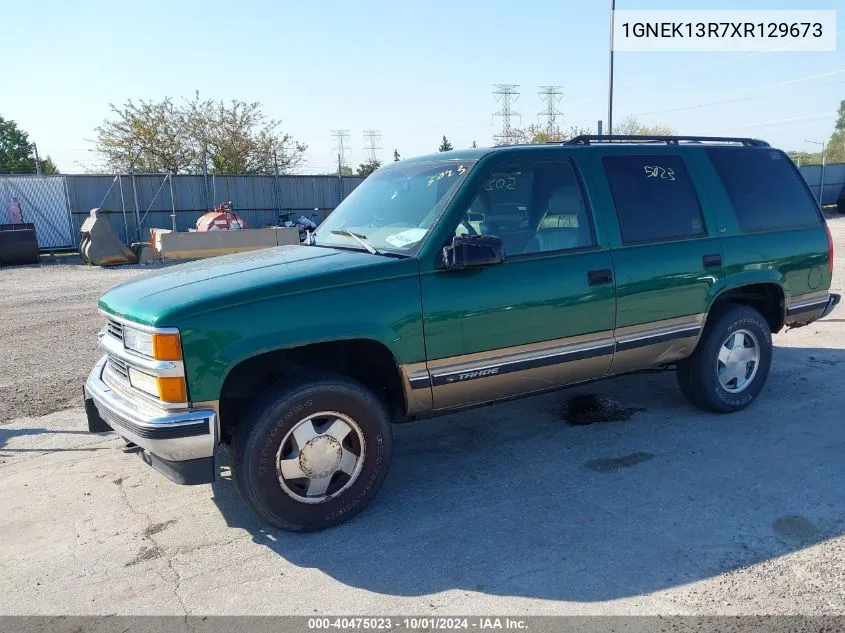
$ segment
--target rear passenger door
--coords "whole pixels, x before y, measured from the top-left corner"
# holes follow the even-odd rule
[[[685,150],[663,147],[647,148],[639,147],[619,148],[613,154],[595,155],[594,163],[607,187],[603,187],[603,206],[607,213],[608,236],[613,261],[617,296],[616,347],[611,372],[616,373],[672,362],[691,354],[701,331],[712,290],[724,276],[721,247],[717,227],[705,198],[699,194],[690,164],[695,162],[695,155],[685,160]]]

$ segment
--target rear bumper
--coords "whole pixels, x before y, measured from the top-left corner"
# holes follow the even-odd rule
[[[840,295],[824,291],[820,291],[789,298],[785,318],[785,324],[790,327],[798,327],[807,325],[829,314],[840,301]]]
[[[827,304],[820,317],[818,318],[822,318],[828,315],[833,309],[837,305],[838,305],[841,299],[841,295],[833,293],[831,293]]]
[[[159,409],[112,388],[102,380],[102,375],[106,360],[105,355],[96,364],[89,375],[84,387],[85,406],[90,432],[102,432],[112,430],[126,440],[143,449],[140,453],[143,460],[174,482],[182,484],[200,484],[215,481],[214,454],[216,446],[216,412],[211,409],[190,409],[179,411]]]

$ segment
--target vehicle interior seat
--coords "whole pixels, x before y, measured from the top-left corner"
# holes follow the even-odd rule
[[[590,245],[592,241],[590,225],[580,188],[575,184],[563,186],[554,191],[550,197],[546,211],[540,221],[536,233],[526,246],[524,252],[528,253],[571,249]]]

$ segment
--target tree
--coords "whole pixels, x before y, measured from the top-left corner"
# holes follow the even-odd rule
[[[339,171],[339,175],[342,176],[353,176],[354,174],[352,168],[344,165],[340,167]],[[335,172],[336,175],[338,175],[338,172]]]
[[[590,133],[590,130],[577,126],[572,126],[566,131],[555,130],[550,134],[548,130],[542,128],[534,124],[521,128],[511,128],[511,138],[509,144],[540,144],[550,142],[562,142],[576,136]]]
[[[659,124],[650,126],[642,124],[634,116],[629,116],[623,120],[612,130],[614,134],[627,135],[669,136],[674,134],[672,127],[665,124]]]
[[[112,116],[97,128],[97,149],[105,156],[107,164],[115,171],[122,171],[131,167],[140,172],[201,173],[206,166],[214,173],[272,174],[277,167],[280,174],[289,172],[301,163],[307,146],[294,140],[289,134],[279,131],[281,122],[265,117],[259,103],[247,103],[235,99],[230,102],[202,100],[196,92],[193,98],[177,103],[169,97],[158,102],[129,100],[121,107],[110,104]]]
[[[827,143],[825,150],[825,159],[827,163],[845,163],[845,129],[835,131]]]
[[[26,174],[37,173],[35,153],[35,145],[29,142],[28,134],[19,128],[15,122],[0,117],[0,173],[9,173]],[[58,170],[50,157],[38,160],[43,174],[56,174]]]
[[[835,132],[845,132],[845,100],[842,100],[839,107],[837,120],[835,124]]]
[[[400,159],[400,155],[398,151],[398,149],[394,149],[394,153],[393,154],[394,158],[394,162],[398,162]]]
[[[382,165],[381,161],[376,159],[377,160],[368,161],[359,165],[357,172],[357,175],[367,177],[375,171]]]
[[[438,150],[440,152],[444,152],[451,151],[453,148],[452,144],[448,140],[445,135],[444,135],[440,146]]]
[[[800,151],[790,151],[786,153],[789,157],[796,165],[801,166],[821,164],[821,152],[815,153]]]

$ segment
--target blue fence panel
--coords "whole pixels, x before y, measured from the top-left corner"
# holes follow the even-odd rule
[[[845,164],[830,164],[824,166],[824,185],[822,193],[821,202],[826,205],[835,204],[840,193],[845,185]],[[818,200],[822,174],[822,165],[801,166],[799,170],[807,182],[814,195]]]

